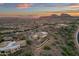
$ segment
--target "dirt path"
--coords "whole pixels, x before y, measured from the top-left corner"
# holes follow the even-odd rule
[[[44,46],[52,43],[52,40],[48,38],[43,42],[43,43],[36,47],[35,46],[34,55],[38,56],[36,55],[39,55],[42,50],[42,49]]]

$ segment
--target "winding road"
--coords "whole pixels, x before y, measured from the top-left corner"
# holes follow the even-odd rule
[[[74,39],[76,40],[74,40],[78,49],[79,52],[79,46],[78,39],[77,35],[78,37],[79,28],[78,28],[74,35]]]

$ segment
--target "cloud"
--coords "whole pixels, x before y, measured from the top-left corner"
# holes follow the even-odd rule
[[[31,6],[31,4],[29,4],[23,3],[25,4],[17,4],[16,7],[19,8],[23,8],[21,9],[26,8],[32,7]]]
[[[77,3],[72,3],[70,4],[57,4],[53,7],[60,8],[66,8],[70,9],[73,8],[71,9],[79,8],[79,4]]]
[[[4,5],[6,3],[0,3],[0,6]]]
[[[3,5],[5,3],[0,3],[0,5]]]
[[[74,8],[79,8],[79,4],[71,4],[67,7]]]

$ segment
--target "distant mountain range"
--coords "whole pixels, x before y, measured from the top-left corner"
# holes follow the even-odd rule
[[[60,16],[55,14],[53,14],[49,16],[39,17],[42,18],[52,18],[63,17],[75,17],[68,14],[61,14]]]
[[[50,18],[63,17],[75,17],[68,14],[63,14],[65,13],[61,14],[60,16],[55,14],[53,14],[49,16],[43,16],[31,15],[24,16],[20,15],[16,16],[0,16],[2,18],[6,17],[10,17],[11,19],[11,17],[20,18],[30,18],[28,19],[35,18]],[[78,17],[78,16],[77,15],[77,17]]]
[[[19,23],[17,22],[21,23],[25,22],[23,23],[28,23],[32,22],[36,20],[45,20],[48,22],[50,21],[50,22],[54,21],[58,21],[62,20],[63,22],[63,20],[67,21],[67,20],[71,21],[74,20],[79,19],[79,16],[72,16],[68,14],[63,14],[59,15],[53,14],[49,16],[40,16],[42,17],[36,16],[31,16],[33,15],[25,16],[9,16],[11,17],[8,16],[0,17],[0,23]],[[38,21],[38,22],[39,22],[40,21]],[[46,21],[43,21],[44,22]],[[41,21],[41,22],[42,22],[42,21]]]

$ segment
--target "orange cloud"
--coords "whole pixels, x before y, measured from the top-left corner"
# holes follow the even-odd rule
[[[72,4],[68,6],[71,8],[79,8],[79,4]]]
[[[31,7],[31,4],[17,4],[16,7],[19,8],[27,8]]]

